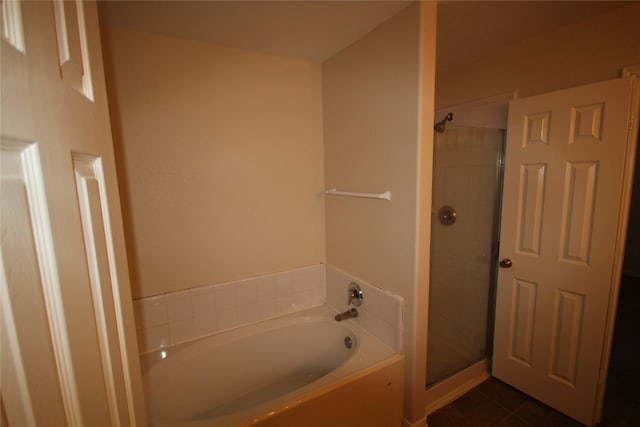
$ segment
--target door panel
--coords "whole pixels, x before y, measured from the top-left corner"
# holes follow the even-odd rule
[[[1,148],[1,175],[0,190],[2,195],[0,228],[2,251],[1,303],[2,307],[2,394],[3,404],[10,425],[65,425],[66,420],[64,400],[69,408],[73,406],[72,396],[63,396],[63,391],[70,390],[60,384],[61,373],[68,372],[71,368],[64,358],[56,358],[54,347],[62,348],[65,344],[62,330],[53,336],[48,325],[60,307],[55,302],[59,296],[54,254],[50,244],[51,233],[46,209],[41,209],[45,204],[42,181],[39,175],[40,163],[36,144],[3,138]]]
[[[501,234],[500,259],[511,258],[512,268],[500,268],[498,279],[493,364],[493,375],[587,425],[593,423],[594,412],[614,263],[614,255],[621,205],[623,175],[630,117],[632,79],[620,79],[512,101],[509,112]]]
[[[96,3],[88,1],[21,2],[4,0],[2,4],[2,184],[1,193],[2,317],[2,418],[10,425],[145,425],[145,419],[132,308],[101,57]],[[10,349],[8,358],[4,357],[5,348]]]
[[[61,77],[63,81],[84,95],[89,99],[93,101],[93,90],[90,65],[88,53],[89,49],[85,21],[84,4],[79,1],[54,1],[53,5],[60,72]]]
[[[522,164],[520,172],[520,178],[521,186],[519,194],[520,198],[518,206],[517,243],[517,249],[519,253],[528,254],[536,256],[540,256],[540,244],[542,220],[542,210],[545,190],[546,164]]]
[[[510,316],[509,357],[530,368],[531,365],[532,345],[534,322],[534,310],[536,305],[537,287],[536,283],[516,279],[514,282],[513,296],[514,300],[512,307],[513,311]]]
[[[127,413],[126,394],[121,359],[120,361],[121,346],[116,332],[120,326],[116,314],[117,278],[115,274],[116,267],[111,240],[111,228],[108,215],[108,207],[101,159],[91,156],[72,153],[76,182],[76,187],[88,267],[95,321],[110,414],[112,420],[117,419],[119,413]]]

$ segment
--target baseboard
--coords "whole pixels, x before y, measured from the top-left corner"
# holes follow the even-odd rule
[[[415,422],[410,421],[405,418],[403,418],[402,425],[402,427],[427,427],[427,423],[426,416]]]
[[[425,414],[428,415],[449,404],[481,383],[490,377],[487,359],[483,359],[460,372],[436,384],[425,391]]]

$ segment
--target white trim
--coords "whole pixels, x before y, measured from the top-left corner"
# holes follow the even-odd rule
[[[425,392],[425,414],[429,415],[452,402],[466,393],[481,383],[490,378],[488,359],[484,359],[455,374],[429,388]]]
[[[621,76],[624,77],[640,77],[640,64],[635,64],[622,68],[621,72]]]
[[[405,418],[403,418],[402,423],[402,427],[427,427],[427,421],[426,416],[414,422],[412,422]]]
[[[433,151],[435,142],[434,131],[435,71],[436,28],[437,3],[419,2],[419,32],[418,63],[419,67],[418,96],[418,128],[415,155],[417,181],[415,191],[416,202],[414,223],[415,235],[413,253],[413,298],[406,301],[407,309],[404,321],[405,347],[407,354],[405,369],[405,397],[403,425],[407,427],[426,427],[426,418],[424,414],[424,387],[426,380],[426,362],[430,257],[432,187],[433,171]]]

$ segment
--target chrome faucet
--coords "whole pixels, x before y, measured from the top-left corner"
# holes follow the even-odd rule
[[[362,304],[363,298],[363,293],[358,284],[354,282],[351,282],[348,289],[348,305],[359,306]],[[358,312],[356,308],[352,308],[348,310],[338,314],[334,317],[336,321],[340,321],[352,318],[358,317]]]
[[[358,317],[358,313],[356,308],[352,308],[346,311],[335,315],[335,320],[339,322],[347,319],[354,318]]]
[[[362,304],[363,298],[363,293],[361,289],[357,283],[351,282],[348,289],[348,306],[352,305],[358,307]]]

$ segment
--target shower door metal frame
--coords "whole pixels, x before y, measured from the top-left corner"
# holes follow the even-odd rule
[[[494,208],[493,225],[491,251],[491,266],[489,278],[489,293],[487,319],[486,348],[486,356],[488,360],[489,372],[491,369],[491,363],[493,352],[493,342],[495,322],[495,312],[496,294],[500,240],[501,214],[503,195],[504,171],[505,163],[506,141],[506,129],[502,129],[502,142],[497,156],[496,187],[496,198]]]
[[[484,129],[492,129],[499,130],[501,134],[501,140],[497,152],[495,167],[495,197],[494,208],[491,225],[492,229],[492,236],[490,246],[490,268],[488,280],[488,287],[487,310],[485,341],[485,353],[482,359],[472,361],[452,374],[431,384],[427,384],[425,379],[425,386],[427,390],[471,367],[475,366],[485,360],[487,364],[487,373],[489,374],[491,370],[491,360],[493,344],[493,335],[495,315],[495,305],[498,265],[498,260],[500,236],[500,229],[502,198],[502,192],[504,173],[504,162],[506,147],[506,129],[487,127]],[[449,121],[448,116],[443,121]],[[427,371],[429,361],[427,359]]]

